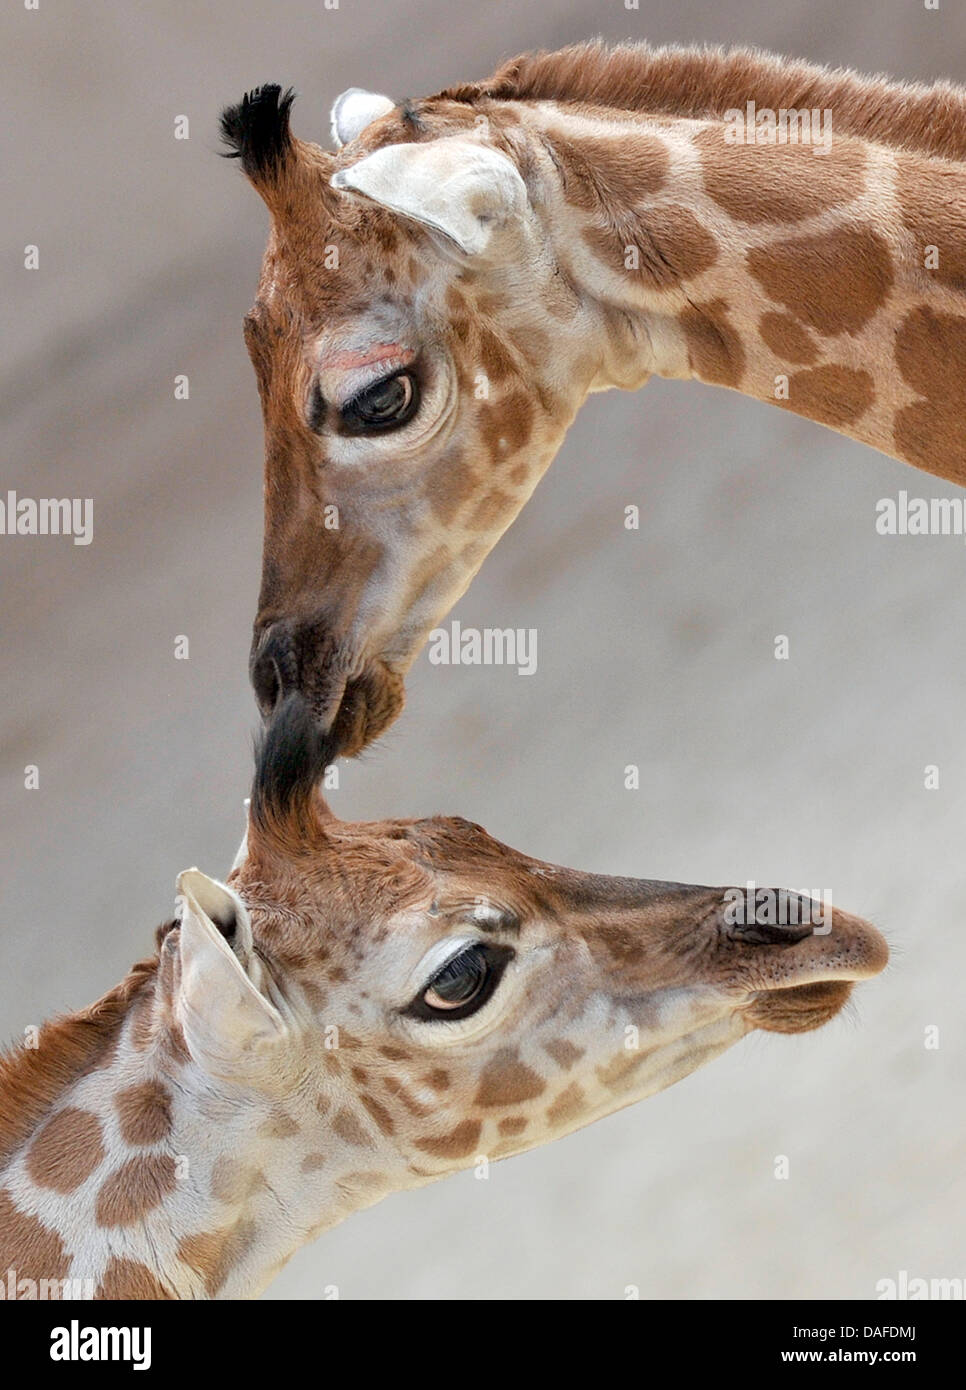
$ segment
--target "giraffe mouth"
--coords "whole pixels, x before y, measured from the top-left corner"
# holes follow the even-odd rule
[[[354,756],[380,735],[399,714],[404,704],[404,678],[380,657],[360,660],[349,655],[319,621],[300,626],[279,620],[254,636],[250,661],[250,674],[256,699],[263,720],[269,721],[285,696],[297,691],[307,704],[321,731],[330,738],[336,755]]]
[[[310,700],[313,710],[322,722],[331,726],[333,736],[342,756],[350,757],[359,753],[391,724],[401,711],[405,698],[403,678],[379,660],[366,666],[360,675],[347,679],[334,714]]]
[[[889,953],[885,940],[872,924],[835,908],[821,930],[799,927],[784,945],[758,942],[759,951],[744,986],[753,989],[740,1011],[751,1028],[790,1034],[818,1029],[842,1011],[856,983],[879,974],[888,963]]]
[[[761,992],[741,1011],[751,1027],[766,1031],[791,1034],[809,1031],[822,1027],[840,1013],[850,998],[855,982],[840,980],[801,985],[782,990]]]

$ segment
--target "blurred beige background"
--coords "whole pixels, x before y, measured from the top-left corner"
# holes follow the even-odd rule
[[[872,1297],[879,1278],[966,1276],[963,1015],[966,786],[963,539],[876,536],[876,499],[953,490],[792,416],[698,385],[654,381],[642,394],[592,398],[553,469],[455,613],[465,624],[538,628],[539,672],[416,665],[404,717],[364,761],[346,767],[334,808],[348,817],[460,812],[524,851],[586,869],[704,882],[831,888],[838,903],[875,919],[896,947],[889,973],[859,991],[853,1015],[802,1039],[756,1036],[672,1090],[548,1149],[382,1203],[327,1235],[291,1263],[267,1296],[310,1299],[334,1282],[345,1298],[622,1298],[631,1284],[645,1297]],[[485,74],[512,52],[594,36],[747,43],[909,78],[966,77],[966,15],[950,0],[935,14],[915,0],[844,6],[840,0],[644,0],[639,11],[583,0],[453,5],[440,0],[343,0],[334,12],[315,0],[161,0],[151,6],[44,0],[36,13],[8,6],[2,21],[4,112],[2,451],[0,493],[95,498],[94,544],[1,536],[0,1027],[7,1038],[52,1012],[89,1003],[147,950],[153,925],[171,912],[175,874],[190,864],[225,873],[241,831],[254,715],[245,666],[261,557],[261,420],[240,326],[253,294],[267,216],[235,166],[217,159],[217,113],[249,87],[271,79],[297,87],[296,132],[327,142],[329,103],[348,84],[410,96]],[[642,507],[641,532],[622,530],[627,503]],[[772,659],[775,634],[790,635],[791,661]],[[641,765],[641,790],[624,791],[625,764]],[[40,765],[40,790],[23,790],[24,764]],[[923,790],[925,764],[940,765],[940,790]],[[40,246],[40,270],[22,269],[25,244]],[[189,375],[190,400],[174,401],[173,378]],[[177,635],[190,636],[190,661],[173,660]],[[190,140],[173,139],[175,116],[190,117]],[[939,1025],[941,1049],[924,1049],[925,1026]],[[790,1158],[789,1181],[772,1176],[778,1154]]]

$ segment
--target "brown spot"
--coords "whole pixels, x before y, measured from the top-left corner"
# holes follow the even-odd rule
[[[433,1070],[423,1077],[422,1081],[433,1089],[440,1092],[446,1091],[451,1086],[451,1078],[448,1072],[440,1068]]]
[[[529,1123],[529,1119],[525,1116],[517,1116],[505,1117],[499,1121],[498,1128],[500,1135],[513,1136],[522,1133],[527,1127]]]
[[[521,353],[528,363],[543,365],[552,354],[554,345],[551,337],[547,332],[533,324],[521,324],[513,326],[514,347]]]
[[[939,400],[945,398],[961,402],[966,401],[966,316],[940,313],[927,306],[921,306],[910,311],[900,325],[896,339],[895,356],[900,372],[908,384],[922,396]]]
[[[307,1001],[316,1012],[323,1010],[328,998],[328,993],[313,981],[304,981],[301,986]]]
[[[7,1268],[14,1268],[18,1279],[28,1279],[38,1282],[60,1280],[67,1277],[71,1262],[59,1236],[34,1216],[23,1213],[17,1208],[6,1191],[0,1189],[0,1244],[5,1277]],[[60,1298],[60,1292],[47,1285],[53,1298]]]
[[[97,1224],[106,1227],[132,1225],[160,1204],[175,1187],[176,1170],[174,1157],[167,1154],[138,1156],[129,1160],[108,1177],[99,1190],[95,1212]]]
[[[347,1143],[354,1146],[368,1146],[371,1142],[370,1137],[356,1115],[349,1108],[344,1107],[337,1112],[331,1123],[332,1130]]]
[[[375,1189],[383,1187],[387,1181],[387,1175],[378,1171],[362,1170],[354,1170],[342,1175],[339,1181],[341,1185],[359,1191],[370,1192]]]
[[[892,259],[886,241],[871,226],[839,227],[831,232],[766,247],[751,248],[746,255],[749,268],[771,299],[783,305],[798,318],[827,337],[846,332],[857,333],[884,303],[893,283]]]
[[[679,314],[678,320],[685,335],[691,369],[695,376],[707,383],[735,388],[740,384],[744,370],[744,348],[738,335],[727,318],[727,306],[722,300],[716,300],[705,304],[693,305]]]
[[[660,189],[668,177],[670,164],[667,148],[659,138],[636,131],[633,139],[569,135],[554,144],[554,155],[562,176],[562,188],[565,199],[573,205],[587,211],[605,208],[625,209]]]
[[[172,1124],[170,1091],[159,1081],[153,1080],[129,1087],[118,1093],[115,1099],[121,1133],[125,1142],[134,1145],[146,1145],[158,1143],[168,1135]]]
[[[864,189],[867,157],[864,147],[856,140],[836,138],[824,154],[816,155],[812,145],[740,145],[724,143],[724,125],[716,124],[698,131],[693,140],[700,153],[704,186],[709,196],[739,222],[756,225],[763,222],[792,223],[853,201]]]
[[[92,1113],[76,1108],[67,1108],[58,1113],[39,1131],[28,1152],[26,1162],[28,1173],[38,1186],[64,1193],[71,1192],[79,1186],[98,1168],[105,1156],[100,1121]]]
[[[656,1049],[642,1050],[623,1049],[612,1058],[610,1062],[596,1069],[596,1075],[601,1084],[610,1089],[618,1088]]]
[[[109,1068],[116,1059],[122,1035],[122,1028],[117,1028],[108,1037],[101,1053],[93,1061],[88,1071],[92,1072]]]
[[[897,159],[897,190],[903,222],[912,234],[915,242],[914,253],[918,265],[927,276],[961,293],[966,293],[966,224],[966,185],[962,165],[925,159],[911,155],[899,155]],[[934,269],[926,269],[926,246],[936,246],[939,262]]]
[[[966,413],[966,316],[940,313],[922,305],[907,314],[897,332],[895,353],[897,364],[904,380],[924,398],[898,410],[894,424],[894,435],[899,455],[926,470],[960,483],[966,483],[966,434],[962,426]]]
[[[170,1060],[179,1065],[187,1064],[192,1059],[181,1024],[173,1023],[164,1031],[163,1044],[166,1055]]]
[[[395,1132],[395,1124],[389,1111],[377,1100],[369,1094],[361,1092],[359,1097],[362,1103],[382,1133],[389,1136]]]
[[[589,247],[615,271],[630,275],[651,288],[666,289],[698,275],[713,265],[718,256],[718,247],[714,237],[689,210],[682,206],[655,208],[633,218],[623,218],[619,227],[587,227],[582,234]]]
[[[534,420],[534,406],[529,396],[521,389],[515,389],[499,400],[481,403],[478,412],[478,419],[481,436],[485,447],[492,456],[502,458],[522,448],[528,441],[532,432]]]
[[[479,364],[490,384],[497,384],[516,372],[516,363],[512,349],[499,338],[492,330],[486,328],[481,331],[478,350]]]
[[[12,1157],[34,1134],[74,1081],[91,1073],[115,1053],[119,1035],[132,1008],[155,987],[156,958],[137,963],[121,983],[87,1009],[44,1024],[34,1046],[16,1046],[0,1055],[0,1160]]]
[[[517,307],[515,299],[511,295],[496,291],[483,291],[478,294],[476,304],[477,312],[482,318],[497,319],[506,312]]]
[[[546,1116],[549,1123],[555,1126],[567,1124],[578,1117],[585,1110],[584,1096],[581,1087],[575,1083],[570,1083],[547,1109]]]
[[[469,463],[463,451],[451,450],[444,453],[429,469],[425,478],[425,490],[434,514],[444,526],[448,526],[455,518],[462,505],[478,489],[479,479]]]
[[[313,1152],[306,1155],[303,1159],[300,1166],[302,1172],[314,1172],[323,1168],[326,1164],[328,1160],[326,1155],[320,1152]]]
[[[465,1157],[476,1150],[482,1127],[480,1121],[464,1120],[448,1133],[441,1136],[421,1138],[414,1141],[416,1147],[421,1150],[437,1157],[447,1159],[455,1159]]]
[[[267,1185],[263,1172],[257,1167],[226,1156],[220,1156],[213,1166],[211,1182],[211,1194],[217,1200],[232,1204],[242,1202],[256,1191]]]
[[[397,1077],[383,1077],[382,1083],[391,1096],[399,1100],[410,1113],[418,1118],[424,1118],[432,1113],[432,1108],[424,1105],[411,1095],[403,1083]]]
[[[797,320],[786,314],[773,312],[768,312],[762,316],[759,325],[759,332],[762,339],[775,355],[782,359],[795,364],[811,364],[818,355],[818,351],[807,330]]]
[[[328,1112],[331,1107],[332,1102],[330,1097],[324,1093],[319,1093],[316,1098],[315,1103],[315,1108],[319,1114],[324,1115]]]
[[[509,494],[496,490],[483,497],[465,522],[467,530],[487,532],[501,525],[507,517],[515,513],[518,507],[517,499]]]
[[[178,1257],[202,1277],[207,1294],[213,1298],[222,1288],[232,1269],[252,1246],[256,1230],[254,1221],[240,1221],[234,1225],[211,1232],[199,1233],[182,1239],[178,1246]]]
[[[284,1139],[293,1137],[301,1131],[297,1122],[283,1110],[277,1109],[259,1125],[257,1133],[261,1136],[277,1139]]]
[[[552,1040],[543,1044],[543,1050],[564,1070],[568,1070],[576,1064],[584,1055],[585,1050],[562,1038]]]
[[[794,373],[789,379],[788,400],[780,399],[774,403],[818,422],[840,429],[857,421],[871,405],[875,395],[873,378],[867,372],[833,364],[829,364]]]
[[[174,1295],[160,1283],[153,1273],[143,1264],[137,1261],[113,1256],[106,1266],[95,1296],[95,1300],[171,1300]]]
[[[500,1049],[483,1069],[475,1099],[476,1104],[486,1108],[490,1108],[515,1104],[530,1100],[543,1093],[547,1083],[535,1072],[520,1061],[517,1053],[509,1049]]]
[[[154,1039],[155,1022],[154,1015],[154,998],[146,993],[140,997],[132,1007],[129,1034],[131,1043],[136,1050],[143,1051],[149,1047]]]

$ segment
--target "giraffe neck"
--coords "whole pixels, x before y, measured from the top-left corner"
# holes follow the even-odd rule
[[[165,999],[163,951],[159,974],[140,989],[106,1038],[94,1028],[84,1039],[89,1064],[73,1050],[67,1056],[61,1024],[42,1029],[36,1057],[7,1057],[0,1089],[4,1112],[25,1084],[35,1084],[39,1066],[69,1079],[60,1090],[48,1085],[41,1116],[3,1160],[0,1169],[0,1274],[7,1296],[36,1297],[39,1285],[48,1280],[46,1297],[55,1296],[56,1281],[69,1280],[79,1296],[110,1298],[232,1298],[256,1296],[303,1243],[402,1184],[391,1174],[397,1162],[365,1129],[343,1094],[293,1059],[293,1069],[271,1093],[212,1080],[191,1059]]]
[[[940,476],[966,484],[966,437],[961,429],[966,393],[966,172],[964,164],[835,133],[834,112],[819,112],[815,144],[758,144],[746,120],[697,120],[542,103],[517,103],[512,110],[545,154],[537,200],[559,263],[585,298],[599,306],[599,366],[592,389],[639,386],[651,373],[721,385],[800,414]]]

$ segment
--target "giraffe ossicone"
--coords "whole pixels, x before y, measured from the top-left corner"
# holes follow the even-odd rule
[[[226,884],[191,868],[178,878],[178,915],[157,931],[157,952],[90,1009],[44,1026],[36,1047],[16,1048],[0,1059],[0,1263],[18,1297],[43,1298],[89,1287],[99,1299],[254,1297],[301,1244],[387,1194],[543,1144],[648,1096],[710,1061],[754,1029],[790,1033],[818,1027],[839,1013],[854,984],[882,970],[888,951],[874,927],[837,909],[817,927],[811,904],[794,894],[772,893],[768,912],[737,917],[729,905],[738,891],[579,873],[528,858],[460,818],[345,824],[331,814],[315,787],[331,753],[306,708],[290,699],[270,726],[258,760],[246,841]]]

